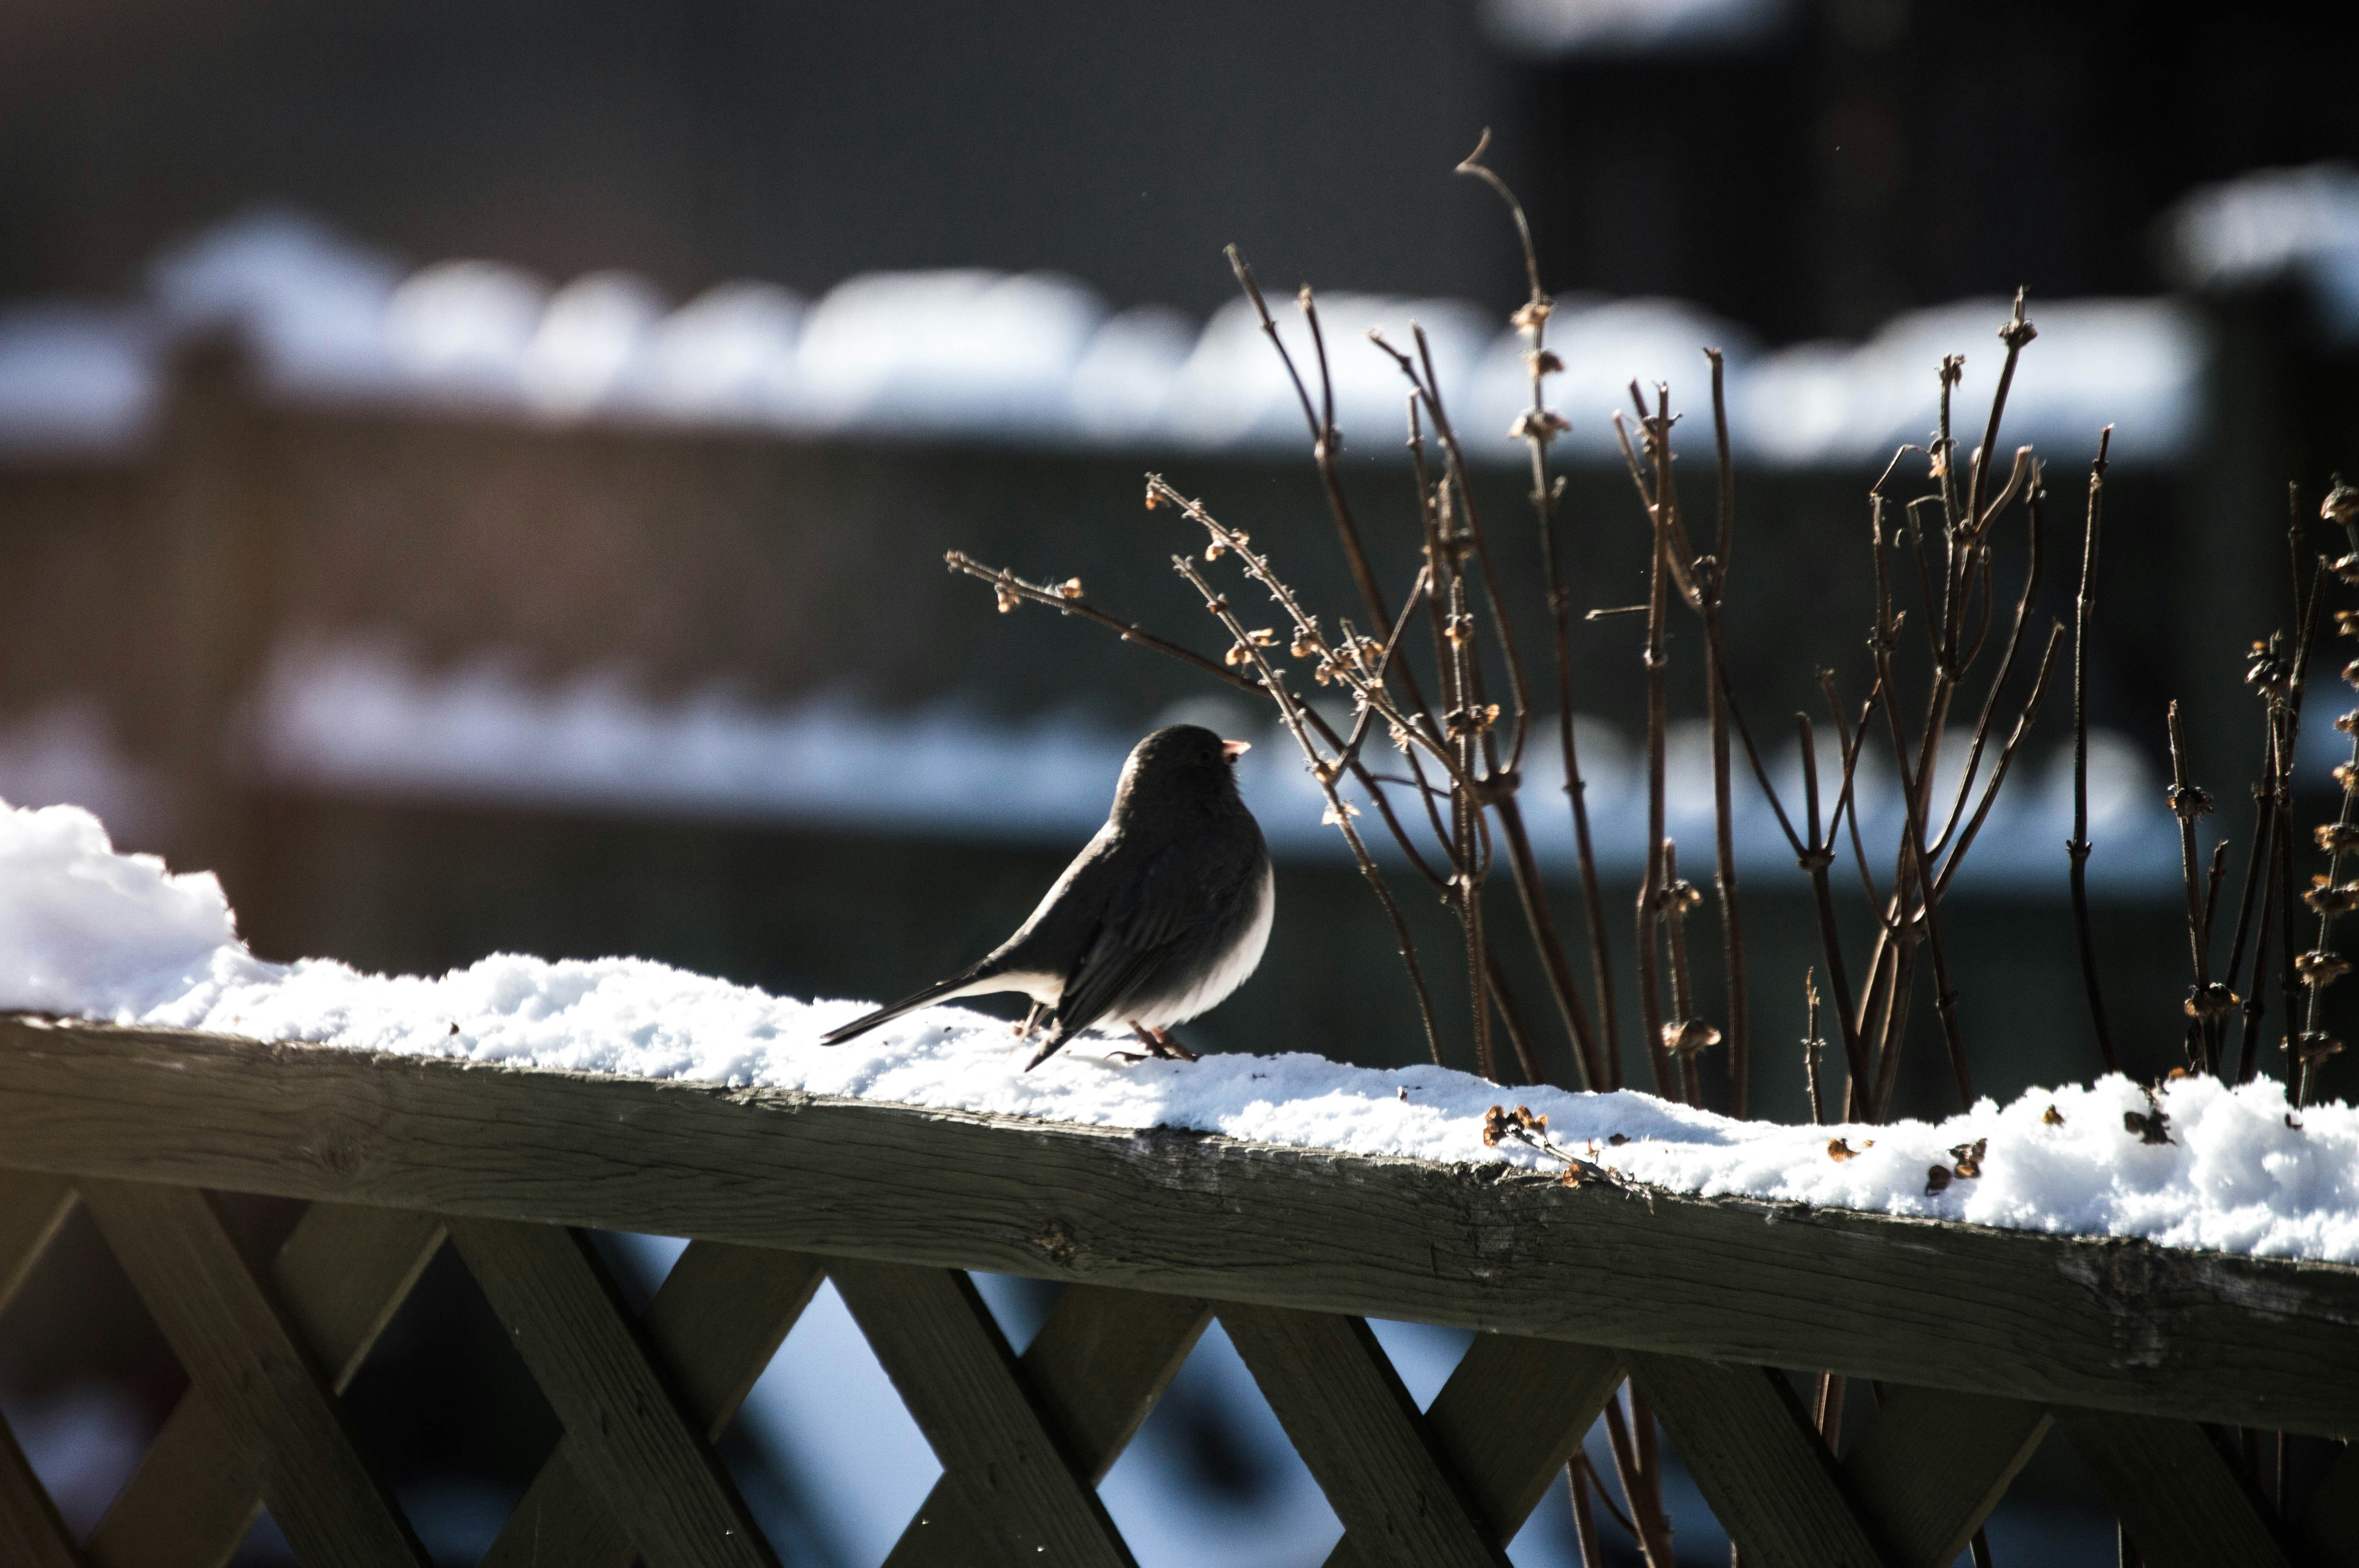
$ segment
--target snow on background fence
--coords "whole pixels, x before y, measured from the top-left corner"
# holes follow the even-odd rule
[[[685,698],[653,698],[620,671],[593,671],[553,687],[534,684],[496,656],[432,672],[387,642],[301,643],[280,649],[246,708],[253,778],[273,785],[327,795],[859,831],[982,843],[1071,847],[1096,829],[1135,735],[1086,714],[1061,711],[1011,721],[954,700],[895,714],[838,694],[762,707],[721,687]],[[0,797],[29,806],[83,805],[131,841],[154,842],[170,817],[170,791],[154,771],[126,756],[97,703],[68,697],[0,726]],[[2142,897],[2174,890],[2180,874],[2176,828],[2159,781],[2135,742],[2101,730],[2090,741],[2091,887],[2104,897]],[[1956,881],[1965,892],[2061,897],[2071,816],[2070,750],[2060,744],[2020,755]],[[1217,697],[1176,706],[1157,722],[1200,721],[1256,744],[1239,767],[1245,794],[1280,860],[1349,865],[1349,854],[1288,734],[1241,702]],[[1576,719],[1597,862],[1609,878],[1641,874],[1647,837],[1642,759],[1614,727],[1585,715]],[[1681,720],[1669,732],[1667,825],[1681,842],[1708,843],[1713,832],[1708,733],[1700,720]],[[1745,875],[1784,879],[1795,861],[1765,795],[1740,764],[1734,798],[1737,862]],[[1867,752],[1858,770],[1863,834],[1872,844],[1897,841],[1904,809],[1887,763]],[[1570,812],[1531,811],[1527,823],[1544,866],[1568,877],[1575,862]],[[1555,749],[1535,745],[1525,771],[1533,801],[1560,800],[1564,781]],[[1799,746],[1789,739],[1764,760],[1790,811],[1803,797]],[[2331,730],[2304,736],[2302,768],[2320,776],[2342,760]],[[1951,800],[1971,737],[1960,730],[1944,743],[1940,798]],[[1821,779],[1840,777],[1832,737],[1821,737]],[[1381,858],[1398,858],[1386,834],[1368,840]],[[1998,750],[1995,740],[1977,772],[1985,780]]]
[[[764,708],[721,691],[681,702],[647,699],[618,673],[591,674],[552,689],[534,687],[495,660],[429,674],[386,643],[325,643],[282,649],[254,709],[257,761],[266,776],[303,789],[795,823],[995,842],[1076,844],[1098,827],[1134,735],[1083,716],[1050,714],[1012,723],[955,703],[894,715],[831,695]],[[2175,886],[2180,871],[2176,823],[2140,751],[2125,738],[2100,731],[2091,739],[2092,886],[2112,895],[2147,893]],[[1968,891],[2061,894],[2071,818],[2070,749],[2020,756],[1958,881]],[[1244,792],[1279,857],[1350,863],[1343,838],[1321,821],[1326,806],[1287,734],[1243,703],[1216,697],[1167,713],[1257,742],[1240,766]],[[1642,760],[1613,727],[1583,716],[1576,719],[1599,867],[1609,875],[1639,875],[1647,838]],[[1698,719],[1673,725],[1669,744],[1669,828],[1684,842],[1709,842],[1713,822],[1708,730]],[[1740,762],[1735,823],[1740,866],[1749,873],[1792,873],[1795,860],[1765,795]],[[1872,843],[1897,841],[1904,808],[1888,764],[1864,753],[1860,770],[1861,828]],[[1527,815],[1536,849],[1566,876],[1575,863],[1570,811],[1536,808]],[[1561,760],[1552,746],[1534,745],[1525,769],[1533,801],[1561,799]],[[1789,740],[1765,760],[1790,811],[1803,799],[1799,745]],[[1953,800],[1971,737],[1961,730],[1942,748],[1940,800]],[[1841,758],[1831,735],[1820,738],[1821,780],[1840,778]],[[1985,780],[1999,750],[1995,740],[1979,766]],[[1381,854],[1397,853],[1380,833],[1370,838]]]
[[[450,260],[414,269],[291,211],[251,211],[185,241],[153,262],[144,298],[116,303],[40,301],[0,312],[0,452],[96,454],[134,449],[153,424],[168,346],[196,331],[235,330],[254,350],[267,389],[284,398],[521,418],[1185,452],[1299,451],[1303,436],[1292,389],[1242,299],[1201,323],[1157,304],[1114,311],[1085,285],[1060,276],[956,269],[853,276],[813,302],[766,282],[730,282],[676,306],[643,278],[597,272],[559,287],[496,260]],[[1792,469],[1872,465],[1932,427],[1940,357],[1988,339],[2006,302],[1975,299],[1900,315],[1865,342],[1808,342],[1764,351],[1743,329],[1675,299],[1562,298],[1550,339],[1568,367],[1550,396],[1573,425],[1560,450],[1573,461],[1618,462],[1609,415],[1626,406],[1628,382],[1668,380],[1683,406],[1701,400],[1703,344],[1727,351],[1733,440],[1748,463]],[[2166,466],[2190,458],[2202,416],[2207,345],[2197,313],[2171,299],[2038,300],[2038,336],[2010,400],[2010,437],[2079,460],[2111,422],[2116,462]],[[1403,384],[1391,362],[1361,336],[1375,328],[1406,349],[1412,321],[1426,329],[1440,381],[1474,461],[1524,461],[1505,433],[1529,395],[1519,338],[1468,302],[1337,293],[1321,297],[1341,427],[1358,450],[1392,452],[1403,420]],[[2273,267],[2296,271],[2339,300],[2359,275],[2359,178],[2333,170],[2251,180],[2194,199],[2175,228],[2182,268],[2194,284],[2243,280]],[[1289,308],[1280,329],[1298,355],[1309,349],[1304,326]]]

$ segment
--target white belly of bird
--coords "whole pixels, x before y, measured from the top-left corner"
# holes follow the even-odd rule
[[[1161,1029],[1194,1019],[1223,1001],[1252,975],[1263,956],[1274,920],[1274,876],[1266,866],[1258,888],[1253,919],[1227,955],[1188,991],[1173,997],[1150,999],[1142,1008],[1123,1021],[1149,1029]]]

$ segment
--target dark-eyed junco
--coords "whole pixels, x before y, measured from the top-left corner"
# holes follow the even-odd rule
[[[1153,1055],[1194,1059],[1165,1032],[1220,1003],[1251,975],[1263,955],[1274,915],[1273,876],[1263,836],[1237,790],[1233,763],[1248,745],[1184,723],[1158,730],[1141,741],[1127,759],[1109,817],[1016,934],[972,968],[828,1033],[821,1043],[834,1045],[924,1005],[962,996],[1016,991],[1034,1000],[1026,1036],[1053,1008],[1052,1033],[1025,1064],[1028,1072],[1082,1030],[1103,1022],[1129,1025]]]

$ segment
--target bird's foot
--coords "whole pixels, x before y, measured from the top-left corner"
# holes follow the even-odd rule
[[[1149,1058],[1147,1053],[1116,1050],[1107,1053],[1103,1059],[1125,1066],[1136,1065]]]
[[[1038,1029],[1042,1019],[1049,1011],[1047,1003],[1035,1001],[1024,1020],[1011,1026],[1012,1032],[1021,1040],[1029,1040]]]
[[[1147,1047],[1148,1054],[1159,1059],[1194,1062],[1200,1060],[1200,1055],[1180,1044],[1164,1029],[1150,1029],[1134,1023],[1134,1032]]]

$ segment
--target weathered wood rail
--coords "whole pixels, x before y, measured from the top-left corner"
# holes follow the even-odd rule
[[[190,1376],[190,1392],[91,1539],[73,1541],[12,1440],[0,1436],[0,1562],[48,1568],[220,1564],[266,1504],[306,1563],[422,1563],[424,1554],[342,1416],[337,1397],[437,1249],[458,1249],[566,1431],[486,1563],[766,1564],[773,1558],[710,1447],[822,1279],[831,1277],[945,1469],[889,1563],[1129,1563],[1094,1489],[1215,1314],[1347,1530],[1331,1564],[1494,1564],[1625,1375],[1643,1386],[1748,1564],[1949,1564],[2052,1426],[2076,1447],[2150,1564],[2359,1563],[2359,1453],[2347,1447],[2298,1518],[2279,1519],[2211,1426],[2359,1435],[2359,1271],[1736,1201],[1641,1196],[1476,1168],[1340,1155],[1167,1131],[1109,1131],[764,1091],[567,1075],[12,1016],[0,1019],[0,1304],[78,1200],[91,1214]],[[1418,1411],[1362,1319],[1364,1314],[1484,1330],[1430,1409]],[[1839,1459],[1822,1444],[1780,1369],[1835,1370],[1897,1386]],[[694,1238],[644,1314],[633,1319],[578,1227]],[[249,1271],[204,1195],[209,1189],[305,1198],[312,1205],[266,1271]],[[963,1271],[973,1268],[1065,1281],[1048,1325],[1014,1356]]]

